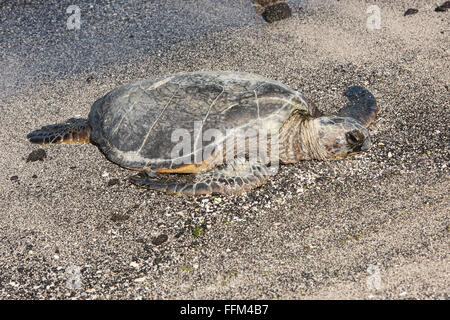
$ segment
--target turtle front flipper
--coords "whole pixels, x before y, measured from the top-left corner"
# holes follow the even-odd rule
[[[174,193],[188,195],[201,195],[213,193],[234,194],[250,190],[264,184],[271,173],[273,169],[262,164],[245,162],[245,160],[235,160],[224,166],[215,168],[215,169],[197,174],[179,175],[160,175],[156,178],[149,176],[145,171],[134,176],[130,177],[131,182],[141,187],[170,193]]]
[[[48,144],[71,143],[90,143],[90,138],[91,128],[86,119],[80,119],[70,118],[65,123],[59,124],[48,125],[43,127],[28,134],[27,137],[31,143],[40,144]]]
[[[345,91],[344,95],[348,98],[349,102],[337,113],[337,116],[342,117],[350,117],[355,119],[359,121],[363,126],[368,127],[374,120],[379,110],[375,98],[369,91],[364,88],[360,86],[352,86]]]

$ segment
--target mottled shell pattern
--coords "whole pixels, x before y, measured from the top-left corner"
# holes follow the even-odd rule
[[[278,131],[295,110],[307,117],[312,117],[315,113],[314,107],[308,105],[300,93],[277,81],[271,80],[254,74],[238,72],[196,72],[171,74],[158,78],[144,80],[118,87],[95,102],[89,115],[89,123],[92,128],[91,140],[97,144],[108,159],[126,168],[137,169],[148,167],[152,169],[163,168],[172,168],[176,165],[173,158],[173,150],[179,141],[173,141],[174,130],[181,130],[190,134],[192,146],[192,154],[199,148],[209,147],[219,141],[203,141],[198,132],[204,133],[209,129],[217,129],[223,132],[231,132],[235,129],[262,129]]]

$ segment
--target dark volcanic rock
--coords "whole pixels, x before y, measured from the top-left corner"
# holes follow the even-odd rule
[[[168,240],[168,236],[166,234],[162,234],[152,239],[152,244],[155,245],[160,245],[167,241]]]
[[[262,18],[263,16],[264,20],[270,23],[281,20],[291,17],[291,10],[287,3],[283,2],[266,7],[263,13],[262,14]]]
[[[411,15],[418,13],[418,9],[409,8],[404,14],[404,16]]]
[[[43,161],[47,156],[47,155],[44,149],[39,149],[32,151],[28,156],[28,157],[26,161],[27,162]]]
[[[119,179],[115,178],[110,180],[107,182],[108,187],[109,186],[111,186],[118,185],[120,183]]]
[[[446,1],[446,2],[439,6],[435,8],[435,11],[438,12],[443,12],[447,11],[450,7],[450,1]]]
[[[129,215],[125,214],[121,214],[113,213],[111,216],[111,220],[115,222],[122,222],[127,220],[131,217]]]

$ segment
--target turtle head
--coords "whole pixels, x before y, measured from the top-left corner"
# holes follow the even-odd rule
[[[321,158],[328,159],[341,159],[353,154],[368,150],[371,146],[370,136],[368,130],[359,122],[353,118],[349,117],[328,116],[324,116],[313,119],[312,127],[316,142],[315,148],[317,148]]]

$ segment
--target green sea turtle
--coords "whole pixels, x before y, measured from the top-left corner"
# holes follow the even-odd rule
[[[277,81],[271,80],[255,74],[239,72],[193,72],[173,74],[120,86],[94,102],[87,119],[70,119],[64,123],[45,126],[27,135],[29,142],[40,144],[53,144],[73,142],[90,142],[98,146],[108,159],[124,168],[141,171],[130,178],[131,182],[139,186],[161,191],[191,195],[214,193],[238,193],[260,186],[276,171],[278,163],[294,163],[304,160],[318,160],[339,159],[369,149],[371,144],[367,127],[374,119],[378,110],[374,97],[364,88],[357,86],[350,87],[345,93],[350,102],[335,115],[324,115],[312,105],[307,103],[302,94]]]

